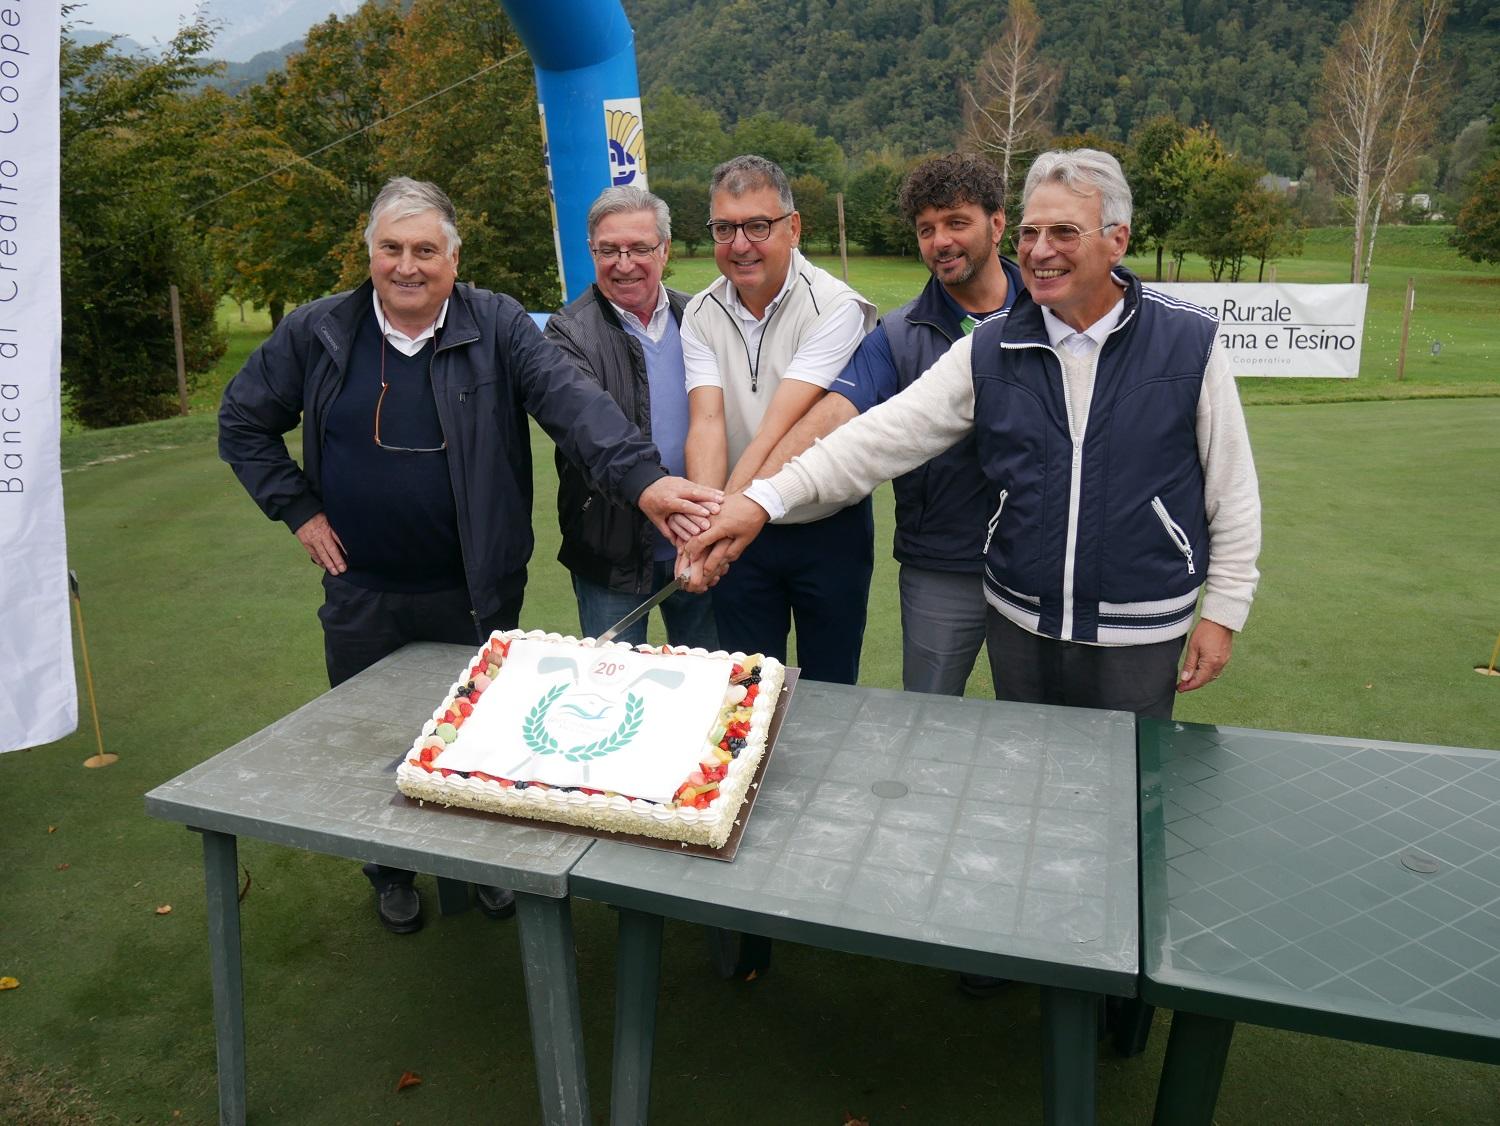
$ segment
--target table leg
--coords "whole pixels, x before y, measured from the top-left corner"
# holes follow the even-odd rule
[[[724,981],[733,977],[738,957],[738,934],[734,931],[716,927],[707,926],[704,928],[712,967],[716,975]]]
[[[516,891],[516,896],[525,985],[543,1121],[548,1126],[588,1126],[590,1119],[570,901]]]
[[[440,913],[444,916],[461,913],[470,909],[470,886],[468,882],[444,877],[437,877]]]
[[[1234,1021],[1177,1010],[1173,1017],[1156,1103],[1153,1123],[1157,1126],[1188,1126],[1192,1124],[1211,1124],[1234,1029]]]
[[[245,1040],[236,836],[202,829],[211,973],[217,1053],[220,1124],[224,1126],[243,1126],[246,1114]]]
[[[1147,1044],[1156,1008],[1137,998],[1108,998],[1107,1003],[1107,1028],[1116,1054],[1122,1058],[1131,1058],[1142,1054]]]
[[[662,916],[621,908],[619,912],[619,938],[617,954],[616,1008],[610,1121],[613,1126],[644,1126],[648,1117],[663,924]]]
[[[1068,989],[1044,986],[1041,990],[1043,1036],[1044,1122],[1047,1126],[1086,1126],[1095,1122],[1096,1104],[1095,1096],[1098,1030],[1098,999],[1096,995]]]

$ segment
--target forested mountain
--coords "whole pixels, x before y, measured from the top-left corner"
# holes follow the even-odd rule
[[[727,125],[764,110],[813,127],[838,141],[850,156],[891,147],[906,155],[947,146],[960,132],[961,83],[973,77],[978,57],[994,36],[1006,10],[1002,0],[623,0],[635,30],[641,82],[647,92],[667,86],[707,102]],[[1042,29],[1040,52],[1063,73],[1051,123],[1058,134],[1088,132],[1124,141],[1138,123],[1165,112],[1187,124],[1210,122],[1228,147],[1293,177],[1308,164],[1309,129],[1324,52],[1354,5],[1345,0],[1037,0]],[[1437,143],[1445,143],[1500,100],[1500,8],[1497,0],[1456,0],[1449,19],[1444,53],[1454,73]]]

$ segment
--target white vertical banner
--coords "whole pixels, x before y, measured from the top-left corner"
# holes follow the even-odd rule
[[[77,727],[77,697],[73,666],[60,457],[59,49],[59,5],[0,0],[0,753],[61,739]]]

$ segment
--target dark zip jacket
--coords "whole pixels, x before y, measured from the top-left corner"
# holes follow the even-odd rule
[[[509,296],[456,284],[434,350],[430,379],[446,444],[471,611],[481,620],[498,612],[502,597],[513,594],[534,547],[531,523],[533,484],[528,414],[585,470],[598,489],[629,504],[664,473],[656,450],[600,388],[582,376],[542,335],[523,308]],[[372,306],[371,281],[354,290],[314,301],[291,312],[227,386],[219,415],[219,453],[266,515],[295,530],[321,510],[322,435],[327,411],[345,379],[356,328]],[[300,423],[303,429],[301,466],[291,458],[281,437]]]
[[[951,449],[892,481],[897,515],[892,551],[897,561],[924,569],[978,574],[983,571],[985,519],[992,510],[994,494],[980,467],[975,436],[971,434]],[[963,334],[962,322],[938,280],[931,277],[920,295],[881,319],[902,391],[932,366]],[[1007,281],[1007,306],[1025,289],[1016,263],[1000,258]]]
[[[1024,292],[1009,312],[979,325],[973,336],[974,419],[981,465],[997,495],[988,527],[985,576],[986,597],[999,613],[1036,633],[1064,640],[1118,644],[1150,643],[1186,634],[1210,560],[1203,476],[1196,439],[1196,413],[1218,323],[1208,311],[1142,287],[1135,275],[1118,268],[1114,273],[1126,286],[1120,320],[1094,355],[1096,377],[1087,419],[1080,434],[1071,434],[1065,376],[1037,304]]]
[[[612,590],[644,595],[651,591],[655,528],[639,510],[612,503],[560,449],[555,455],[559,480],[557,507],[562,540],[557,560],[579,577]],[[595,284],[549,320],[545,333],[584,376],[602,387],[649,440],[652,436],[649,382],[643,346],[621,323],[616,311]],[[670,315],[680,325],[688,294],[666,288]]]

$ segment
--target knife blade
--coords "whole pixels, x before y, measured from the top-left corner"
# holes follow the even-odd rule
[[[679,576],[666,585],[608,629],[595,642],[596,647],[608,644],[621,632],[628,628],[680,589],[682,577]]]

